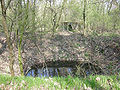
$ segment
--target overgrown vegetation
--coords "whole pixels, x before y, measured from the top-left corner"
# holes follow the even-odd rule
[[[50,80],[50,82],[46,82],[50,79],[41,78],[23,77],[13,77],[0,75],[0,83],[6,83],[9,87],[11,80],[16,83],[20,83],[23,79],[27,84],[26,88],[31,88],[35,86],[42,85],[41,87],[45,88],[68,89],[72,88],[73,89],[78,89],[85,88],[89,87],[93,89],[98,89],[102,90],[106,89],[119,89],[119,81],[115,78],[119,76],[120,68],[120,0],[0,0],[0,73],[7,74],[13,76],[20,75],[22,76],[33,67],[37,69],[42,66],[45,68],[49,67],[52,61],[55,61],[52,66],[53,68],[59,66],[68,66],[64,60],[71,61],[79,60],[79,64],[76,69],[78,77],[84,76],[87,79],[81,78],[75,78],[68,76],[67,78],[59,77],[55,77]],[[91,73],[89,75],[99,74],[108,75],[113,75],[113,76],[91,76],[87,77],[86,73],[87,72]],[[101,80],[96,81],[97,77],[101,77]],[[59,85],[53,85],[55,84],[51,80],[55,81]],[[62,61],[58,64],[59,60],[63,60],[63,64]],[[48,87],[44,84],[47,83]]]

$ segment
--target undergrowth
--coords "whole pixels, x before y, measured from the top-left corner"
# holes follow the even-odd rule
[[[59,77],[47,78],[43,78],[35,77],[37,78],[31,77],[24,77],[20,76],[12,77],[5,75],[0,75],[0,86],[1,90],[18,90],[16,89],[23,90],[30,90],[34,89],[41,90],[50,90],[48,89],[53,90],[111,90],[109,89],[114,90],[120,90],[120,76],[112,75],[114,76],[106,76],[100,75],[90,76],[86,78],[70,77],[72,76],[64,77]]]

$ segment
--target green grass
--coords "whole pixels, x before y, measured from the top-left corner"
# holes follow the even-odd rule
[[[92,89],[90,90],[110,90],[111,87],[112,89],[113,90],[120,90],[120,76],[118,79],[117,76],[101,76],[103,75],[90,76],[86,78],[80,78],[74,77],[74,78],[70,76],[69,76],[65,78],[66,77],[61,77],[47,78],[43,78],[35,77],[37,78],[29,77],[12,77],[5,75],[0,75],[0,85],[4,84],[5,87],[11,86],[11,87],[15,88],[15,86],[21,90],[30,90],[37,88],[40,90],[49,90],[47,89],[54,90],[52,89],[59,90],[84,90],[84,89],[89,87],[90,88]],[[97,76],[98,78],[99,76],[100,80],[96,81]],[[108,84],[108,79],[110,81]],[[12,81],[13,85],[11,85],[11,83]],[[22,87],[20,87],[21,85],[22,83]],[[25,81],[25,83],[22,82]],[[109,85],[110,82],[111,85]]]

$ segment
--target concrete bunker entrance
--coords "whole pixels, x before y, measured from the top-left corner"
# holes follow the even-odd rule
[[[62,30],[72,31],[75,30],[79,30],[80,28],[80,23],[78,22],[72,22],[64,21],[66,22],[61,22]]]

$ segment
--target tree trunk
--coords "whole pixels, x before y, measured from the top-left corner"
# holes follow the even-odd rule
[[[18,44],[18,57],[20,70],[22,77],[24,75],[23,68],[22,59],[21,48],[21,44]]]
[[[18,33],[17,37],[19,37],[19,39],[18,39],[18,61],[19,61],[19,67],[20,67],[20,71],[22,76],[24,75],[24,72],[23,72],[22,53],[21,52],[22,50],[21,50],[21,47],[22,47],[22,41],[23,41],[23,33],[24,33],[24,30],[25,28],[24,28],[24,25],[26,25],[26,17],[23,18],[21,17],[21,19],[18,21],[18,25],[20,30],[20,32]],[[22,7],[22,1],[19,1],[19,5],[18,5],[18,15],[20,15],[21,14],[22,8],[21,7]],[[26,12],[28,11],[26,10]],[[24,19],[24,22],[23,19]],[[25,2],[25,1],[24,1]],[[25,4],[25,3],[24,3]],[[27,14],[26,14],[27,15]]]
[[[85,14],[86,10],[86,0],[84,0],[84,5],[83,12],[83,16],[84,26],[84,30],[85,28],[86,16],[86,12]]]
[[[6,37],[8,47],[9,51],[9,58],[10,62],[9,67],[11,75],[12,76],[14,76],[14,67],[13,69],[14,61],[14,57],[13,59],[14,54],[13,53],[13,49],[12,45],[10,41],[11,41],[10,38],[7,26],[6,19],[6,14],[5,1],[3,0],[1,0],[2,16],[2,23],[3,27]]]

